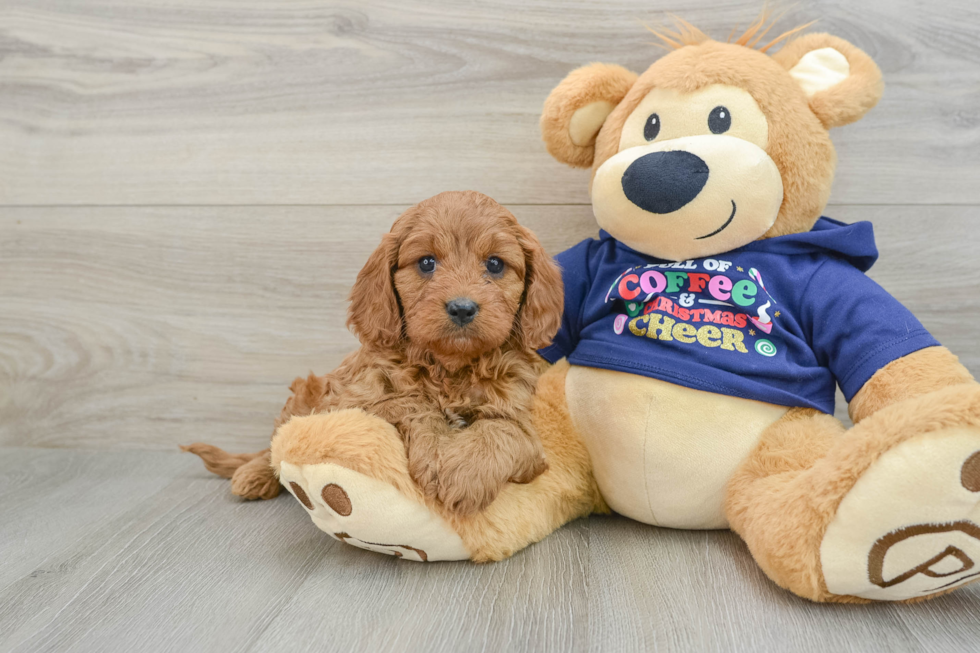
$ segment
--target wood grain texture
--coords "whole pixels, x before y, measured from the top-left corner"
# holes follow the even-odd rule
[[[269,502],[243,503],[228,495],[226,482],[206,474],[189,455],[146,452],[108,452],[0,448],[0,498],[5,498],[0,553],[8,553],[28,539],[33,545],[17,551],[18,563],[0,570],[0,651],[22,653],[97,651],[353,651],[357,652],[472,651],[582,651],[623,653],[637,651],[933,651],[945,653],[975,650],[980,589],[975,586],[921,605],[826,606],[808,603],[781,590],[764,577],[736,536],[730,533],[679,531],[649,527],[616,516],[578,520],[505,562],[485,565],[401,561],[338,543],[314,528],[303,508],[287,496]],[[99,517],[93,504],[114,495],[119,503]],[[39,520],[45,506],[55,510]]]
[[[974,651],[978,629],[975,616],[980,605],[980,588],[970,588],[936,601],[910,606],[882,603],[863,606],[819,605],[800,599],[773,584],[758,567],[739,538],[730,532],[657,529],[621,518],[593,516],[589,521],[589,588],[590,641],[594,650],[632,652],[653,651],[791,651],[821,653],[828,651]]]
[[[344,328],[347,295],[359,268],[401,208],[379,207],[93,208],[8,208],[0,217],[0,443],[39,446],[147,448],[169,450],[179,443],[201,440],[232,448],[263,448],[292,379],[311,370],[321,374],[335,367],[357,342]],[[871,275],[914,311],[926,326],[980,375],[980,351],[974,319],[980,312],[978,293],[980,234],[973,226],[977,207],[837,207],[827,212],[848,221],[873,220],[883,256]],[[537,232],[551,253],[596,233],[590,207],[513,206],[516,216]],[[923,243],[922,222],[928,222],[931,237]]]
[[[357,272],[401,209],[384,206],[315,208],[149,208],[7,209],[0,215],[0,443],[43,446],[117,446],[171,449],[178,443],[202,440],[226,446],[266,446],[273,422],[288,394],[287,387],[295,376],[331,371],[358,343],[344,327],[348,295]],[[597,231],[584,207],[514,207],[523,222],[541,232],[544,246],[555,253]]]
[[[759,0],[680,0],[662,8],[643,0],[514,0],[458,3],[454,0],[386,2],[291,0],[184,0],[163,4],[149,0],[3,0],[0,11],[0,204],[410,204],[442,190],[474,188],[507,203],[586,203],[586,174],[557,165],[545,152],[536,122],[549,90],[574,67],[599,59],[642,70],[660,55],[640,22],[665,22],[665,9],[687,18],[723,40],[736,24],[746,25],[760,10]],[[927,204],[980,203],[980,112],[976,100],[980,85],[980,5],[973,0],[950,0],[938,5],[912,0],[847,3],[825,0],[800,5],[783,18],[781,28],[819,19],[818,28],[848,39],[871,54],[883,69],[888,89],[880,105],[862,122],[835,132],[842,164],[832,200],[837,203]]]

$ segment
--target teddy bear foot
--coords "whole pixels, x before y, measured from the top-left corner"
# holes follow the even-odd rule
[[[271,467],[278,472],[279,481],[306,509],[315,525],[335,539],[357,547],[415,561],[462,560],[471,557],[459,534],[442,517],[430,509],[409,476],[403,445],[393,427],[382,420],[358,410],[342,410],[329,413],[293,418],[278,430],[272,442]]]
[[[909,439],[885,451],[857,480],[842,500],[834,518],[827,527],[820,548],[820,559],[827,590],[833,594],[854,596],[874,600],[915,600],[950,591],[980,578],[980,429],[970,426],[948,428]]]
[[[460,538],[441,517],[434,514],[425,506],[406,497],[390,485],[333,463],[298,465],[282,462],[280,466],[280,481],[308,511],[315,525],[335,539],[357,547],[405,559],[424,562],[469,559],[469,555]]]

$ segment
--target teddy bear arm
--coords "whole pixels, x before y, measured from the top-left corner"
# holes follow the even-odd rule
[[[951,386],[975,382],[974,378],[953,353],[944,347],[929,347],[917,351],[896,360],[877,371],[853,397],[848,407],[849,415],[855,424],[885,407]]]
[[[427,498],[411,478],[405,449],[395,426],[380,417],[354,408],[293,417],[278,429],[272,443],[270,463],[289,492],[304,506],[317,526],[335,538],[352,545],[415,560],[443,560],[468,558],[478,562],[502,559],[543,538],[567,522],[593,512],[609,512],[597,490],[586,446],[572,424],[565,399],[565,379],[570,365],[563,360],[548,369],[539,380],[532,408],[533,422],[548,461],[548,470],[527,484],[508,483],[487,509],[472,515],[456,515],[431,498]]]

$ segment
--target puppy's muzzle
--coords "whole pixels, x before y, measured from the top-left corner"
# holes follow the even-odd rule
[[[467,298],[457,298],[446,303],[446,311],[452,322],[461,327],[465,326],[473,321],[479,311],[479,306],[473,301]]]

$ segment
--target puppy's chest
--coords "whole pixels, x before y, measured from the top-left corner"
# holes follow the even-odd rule
[[[486,404],[486,391],[481,385],[469,384],[459,384],[458,386],[450,387],[447,392],[442,393],[438,392],[429,397],[429,401],[445,415],[451,427],[459,429],[465,428],[480,417]]]

